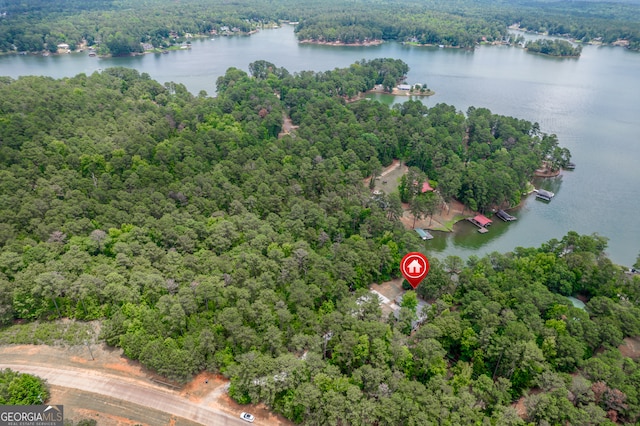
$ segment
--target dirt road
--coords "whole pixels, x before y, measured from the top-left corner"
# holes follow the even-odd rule
[[[49,403],[65,405],[65,418],[77,421],[90,418],[97,421],[99,426],[123,426],[138,425],[161,426],[234,425],[247,424],[239,418],[240,412],[247,411],[255,415],[255,425],[288,426],[294,425],[282,417],[271,412],[262,404],[239,405],[225,392],[229,382],[225,377],[206,371],[197,375],[187,384],[174,387],[159,384],[156,380],[164,380],[138,363],[124,357],[121,349],[112,348],[102,344],[92,344],[90,348],[85,346],[8,345],[0,346],[0,368],[8,368],[37,375],[47,379],[50,386],[51,396]]]
[[[164,411],[183,418],[203,424],[215,426],[236,425],[245,425],[244,421],[221,411],[186,400],[173,392],[160,387],[144,384],[139,381],[83,369],[61,368],[54,368],[37,365],[0,363],[0,369],[8,368],[22,372],[36,375],[47,380],[50,384],[79,390],[126,401],[160,411]]]
[[[202,426],[200,423],[181,418],[163,411],[156,410],[140,405],[134,404],[130,402],[93,393],[49,384],[51,394],[50,403],[64,406],[64,418],[76,423],[84,419],[91,419],[96,421],[98,426]]]

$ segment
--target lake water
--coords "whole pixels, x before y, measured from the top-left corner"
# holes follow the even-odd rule
[[[427,252],[439,256],[455,254],[465,257],[472,254],[482,255],[494,251],[504,252],[519,246],[537,246],[552,238],[560,238],[570,230],[587,234],[596,233],[610,238],[608,253],[617,264],[631,265],[640,251],[640,55],[621,48],[584,46],[580,59],[559,59],[530,54],[518,48],[502,46],[482,46],[473,51],[410,46],[394,43],[365,47],[341,47],[298,44],[290,26],[262,32],[248,37],[223,37],[196,39],[189,50],[124,58],[99,58],[81,54],[43,57],[37,56],[0,56],[0,74],[17,78],[22,75],[44,75],[58,78],[93,72],[113,66],[136,68],[162,83],[171,81],[184,84],[194,95],[203,90],[214,95],[216,79],[232,66],[247,71],[250,62],[263,59],[294,72],[305,70],[320,71],[348,66],[357,60],[389,57],[401,59],[409,65],[408,83],[425,83],[437,94],[423,101],[430,106],[440,103],[452,104],[464,112],[469,106],[486,107],[495,113],[516,117],[539,123],[542,131],[557,134],[562,145],[570,149],[577,167],[575,171],[565,172],[558,178],[540,181],[540,186],[556,193],[556,197],[548,204],[530,197],[513,213],[519,220],[511,223],[495,222],[487,234],[479,234],[473,226],[465,222],[456,225],[456,234],[435,233],[436,239],[426,242]],[[404,98],[378,96],[383,103],[402,102]]]

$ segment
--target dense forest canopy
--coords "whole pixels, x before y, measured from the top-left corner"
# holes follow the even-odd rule
[[[509,25],[519,24],[521,28],[553,35],[572,37],[582,42],[597,41],[612,43],[619,39],[629,40],[629,48],[640,48],[640,5],[633,2],[577,2],[520,0],[515,2],[458,0],[454,1],[428,0],[399,1],[393,0],[382,2],[371,0],[349,3],[338,0],[306,1],[302,3],[289,0],[263,1],[212,2],[207,0],[187,0],[179,2],[121,0],[117,1],[91,0],[87,1],[65,0],[58,2],[5,0],[0,5],[0,51],[57,51],[57,44],[66,43],[74,50],[85,40],[91,46],[98,46],[102,54],[128,54],[142,51],[141,42],[160,48],[185,41],[187,34],[208,34],[214,31],[219,34],[247,33],[266,24],[287,20],[300,22],[296,30],[300,39],[353,43],[373,39],[407,41],[469,48],[480,42],[503,40]]]
[[[404,196],[414,198],[414,180],[433,180],[443,197],[459,197],[479,207],[513,200],[541,160],[561,162],[568,156],[554,136],[542,133],[537,124],[472,107],[465,114],[448,105],[427,106],[409,101],[392,109],[376,102],[346,100],[374,85],[401,79],[408,69],[401,60],[360,61],[347,69],[293,74],[266,61],[251,63],[250,73],[232,68],[217,81],[218,97],[194,96],[178,83],[160,84],[134,70],[119,68],[58,80],[42,77],[0,78],[0,301],[0,323],[61,318],[102,321],[101,338],[171,380],[184,381],[203,369],[222,373],[231,379],[230,394],[239,403],[261,402],[295,422],[309,424],[453,424],[607,424],[636,421],[640,413],[640,365],[618,352],[623,337],[640,335],[640,282],[606,258],[606,238],[572,233],[538,247],[482,257],[432,259],[430,275],[403,303],[397,315],[384,316],[368,285],[398,276],[398,262],[404,253],[420,249],[421,239],[400,224],[400,193],[373,197],[363,180],[397,157],[412,165]],[[300,126],[294,134],[278,137],[286,114]],[[416,296],[429,301],[422,324],[417,326]],[[564,295],[579,295],[587,300],[586,311],[574,307]],[[524,421],[511,405],[524,397]]]

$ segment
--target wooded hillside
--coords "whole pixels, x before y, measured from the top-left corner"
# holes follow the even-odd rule
[[[398,275],[398,263],[403,253],[420,249],[421,239],[397,222],[399,194],[384,199],[373,197],[362,181],[395,157],[404,157],[442,188],[456,188],[477,202],[501,201],[510,188],[494,193],[494,178],[518,186],[542,157],[562,148],[534,124],[473,108],[465,115],[444,104],[429,109],[414,101],[392,109],[372,101],[345,103],[348,95],[407,73],[402,61],[380,59],[329,72],[293,74],[264,61],[251,64],[252,75],[233,68],[218,80],[218,97],[192,96],[180,83],[162,85],[133,70],[120,68],[58,80],[41,77],[0,80],[0,289],[0,323],[6,327],[15,320],[49,320],[63,317],[102,320],[102,339],[166,377],[179,382],[204,369],[223,373],[231,379],[230,396],[242,403],[261,401],[294,421],[307,424],[436,424],[525,424],[510,404],[525,395],[526,420],[541,424],[611,424],[611,420],[634,422],[639,414],[640,367],[636,361],[622,357],[617,347],[625,336],[640,335],[638,277],[631,279],[606,257],[606,238],[571,234],[542,246],[478,258],[432,260],[431,272],[417,293],[431,302],[426,322],[411,333],[416,308],[409,295],[396,316],[383,317],[378,299],[366,287]],[[286,113],[300,126],[295,134],[277,138]],[[562,295],[578,295],[588,298],[587,311],[577,309]]]
[[[339,0],[326,0],[298,2],[293,0],[216,2],[205,0],[185,0],[178,3],[153,0],[142,2],[132,0],[114,1],[92,0],[87,1],[67,0],[56,2],[33,0],[28,2],[6,0],[0,4],[0,52],[57,52],[57,44],[66,43],[73,50],[84,43],[97,48],[99,54],[125,55],[144,51],[141,42],[161,49],[188,41],[188,35],[227,35],[244,34],[284,20],[300,22],[296,29],[299,38],[326,42],[359,43],[373,39],[473,48],[478,43],[504,40],[509,25],[519,24],[521,28],[556,36],[571,37],[582,42],[612,43],[620,39],[628,40],[630,48],[637,50],[640,46],[640,5],[632,2],[562,2],[521,0],[514,2],[488,0],[476,1],[467,0],[445,1],[436,0],[386,1],[366,0],[349,4]]]

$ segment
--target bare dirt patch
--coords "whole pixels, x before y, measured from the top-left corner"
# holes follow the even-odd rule
[[[389,301],[382,302],[380,306],[384,317],[388,317],[395,310],[399,308],[395,301],[401,295],[405,293],[402,287],[403,278],[398,278],[396,279],[379,284],[372,284],[369,289],[378,293],[387,299]]]
[[[394,301],[397,297],[405,292],[402,288],[402,284],[403,278],[396,278],[396,279],[379,284],[372,284],[369,290],[374,290],[381,294],[391,301]]]
[[[560,175],[561,171],[560,169],[555,170],[552,168],[550,166],[547,162],[544,162],[540,168],[535,170],[534,175],[537,177],[545,178],[554,177]]]
[[[123,362],[113,363],[104,364],[105,369],[117,371],[125,373],[131,376],[136,376],[140,377],[145,375],[142,370],[141,366]]]
[[[624,357],[635,359],[640,359],[640,337],[628,337],[623,339],[623,344],[619,346],[619,350]]]
[[[450,203],[441,205],[434,215],[426,218],[419,219],[415,221],[415,227],[446,232],[453,232],[453,225],[459,221],[476,214],[466,207],[460,202],[453,199]],[[408,230],[414,228],[414,217],[409,211],[409,205],[404,203],[403,207],[404,213],[400,220]]]
[[[257,423],[264,424],[282,426],[293,426],[294,424],[283,417],[270,412],[268,408],[263,404],[258,404],[240,405],[231,399],[228,394],[224,393],[218,398],[217,403],[219,404],[219,408],[230,413],[248,412],[255,416]]]
[[[139,422],[119,416],[111,415],[98,412],[99,411],[84,409],[76,409],[75,413],[79,419],[93,419],[97,421],[101,425],[115,425],[120,426],[131,425],[135,425],[139,424]]]
[[[512,403],[511,405],[516,411],[520,418],[525,419],[527,415],[527,411],[525,405],[525,400],[528,395],[533,395],[543,393],[542,389],[536,388],[532,388],[534,389],[529,390],[527,394],[520,397],[517,401]]]
[[[519,398],[516,402],[512,404],[512,406],[516,411],[519,417],[523,419],[525,418],[527,413],[526,410],[524,403],[525,398],[524,396]]]
[[[210,372],[201,372],[182,388],[180,393],[192,401],[201,403],[208,405],[216,400],[224,391],[229,382],[224,376],[215,374]]]
[[[290,117],[285,114],[283,114],[283,126],[281,131],[278,136],[279,139],[289,134],[294,130],[299,128],[299,126],[293,124],[293,123]]]

